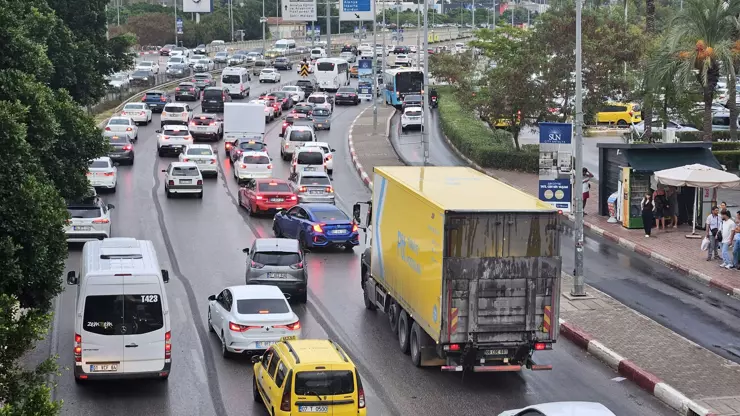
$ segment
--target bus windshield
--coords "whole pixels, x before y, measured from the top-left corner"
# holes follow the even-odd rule
[[[411,72],[402,72],[397,74],[395,78],[395,83],[396,91],[400,93],[406,93],[413,92],[420,93],[423,88],[423,76],[422,72],[418,71]]]

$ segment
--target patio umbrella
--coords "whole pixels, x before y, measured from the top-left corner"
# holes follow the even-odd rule
[[[736,188],[740,187],[740,177],[734,174],[721,170],[699,164],[694,164],[658,171],[654,173],[656,180],[662,184],[672,186],[688,186],[698,188]],[[698,203],[698,190],[695,194],[692,236],[696,233],[696,207]]]

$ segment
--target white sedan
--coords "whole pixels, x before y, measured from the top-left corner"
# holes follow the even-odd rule
[[[90,185],[96,188],[104,188],[115,192],[117,184],[117,168],[115,163],[108,156],[95,159],[90,162],[87,175]]]
[[[216,176],[218,175],[218,168],[217,157],[210,145],[204,144],[191,144],[186,146],[184,150],[180,154],[178,159],[182,162],[195,162],[198,166],[203,176],[209,175]]]
[[[283,86],[282,91],[286,92],[291,95],[291,99],[292,99],[294,103],[298,103],[304,101],[306,96],[304,91],[298,86]]]
[[[260,71],[259,80],[260,83],[268,81],[274,83],[279,83],[281,79],[280,73],[277,69],[273,68],[266,68]]]
[[[403,64],[407,65],[410,64],[410,60],[408,56],[409,55],[407,55],[400,54],[395,56],[395,62],[394,60],[395,65],[399,65]]]
[[[505,411],[499,414],[499,416],[528,416],[532,415],[545,416],[617,416],[601,403],[587,402],[552,402],[529,406],[525,408]]]
[[[233,174],[238,184],[239,184],[250,179],[263,178],[269,178],[273,177],[273,170],[272,161],[267,152],[246,151],[241,154],[233,166]]]
[[[134,71],[145,70],[150,72],[153,74],[158,74],[159,72],[159,64],[158,62],[150,61],[140,61],[136,66]]]
[[[132,119],[136,124],[141,124],[145,125],[149,124],[152,120],[152,111],[146,104],[142,103],[129,103],[124,106],[120,115],[120,116],[124,117],[128,117]]]
[[[289,336],[300,338],[302,332],[300,320],[292,310],[285,296],[278,287],[270,285],[240,285],[226,288],[218,294],[209,296],[208,315],[207,319],[209,331],[217,334],[221,341],[223,358],[227,358],[233,353],[261,353],[284,337]],[[269,258],[265,258],[264,261],[269,268]]]
[[[115,116],[110,118],[105,128],[105,131],[110,132],[116,133],[120,136],[126,136],[129,140],[136,141],[138,140],[138,127],[132,118],[127,116]]]

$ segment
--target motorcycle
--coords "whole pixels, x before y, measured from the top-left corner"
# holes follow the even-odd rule
[[[438,98],[437,96],[434,96],[430,97],[430,104],[431,108],[437,108],[438,104]]]

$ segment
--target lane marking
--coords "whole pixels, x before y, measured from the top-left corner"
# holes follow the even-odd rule
[[[208,381],[205,370],[205,366],[202,358],[202,354],[196,349],[192,348],[190,351],[191,356],[195,374],[199,382],[203,384],[208,384]]]

